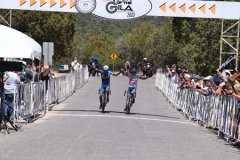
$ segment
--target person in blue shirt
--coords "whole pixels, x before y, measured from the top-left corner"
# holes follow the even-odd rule
[[[102,95],[106,89],[107,95],[107,102],[109,102],[110,85],[110,76],[117,76],[122,72],[120,71],[119,73],[115,74],[113,72],[109,71],[109,66],[107,65],[106,64],[103,68],[103,70],[99,70],[99,71],[101,75],[102,81],[102,85],[100,89],[99,90],[100,108],[99,106],[99,109],[103,108],[102,107]]]

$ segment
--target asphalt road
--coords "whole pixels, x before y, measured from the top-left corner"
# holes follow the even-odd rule
[[[89,79],[89,83],[84,87],[78,90],[69,98],[61,104],[56,106],[43,118],[31,124],[24,126],[19,132],[0,136],[0,160],[240,160],[240,151],[229,145],[208,130],[184,119],[182,115],[171,107],[154,87],[154,79],[150,79],[143,81],[139,80],[136,103],[133,106],[131,115],[126,115],[123,111],[125,102],[124,91],[127,87],[128,79],[122,76],[112,78],[112,94],[106,108],[108,112],[104,114],[100,113],[98,109],[99,105],[98,95],[97,91],[101,82],[99,77]]]

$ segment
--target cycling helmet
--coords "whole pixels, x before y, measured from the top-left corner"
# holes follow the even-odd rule
[[[132,68],[131,71],[131,73],[136,73],[137,72],[136,68]]]
[[[125,68],[129,69],[131,66],[130,62],[128,61],[127,61],[124,66]]]
[[[130,66],[130,62],[128,61],[126,61],[125,66]]]
[[[109,70],[109,66],[108,65],[104,65],[103,69],[106,71]]]
[[[145,58],[143,58],[144,61],[148,61],[147,60],[146,56]]]

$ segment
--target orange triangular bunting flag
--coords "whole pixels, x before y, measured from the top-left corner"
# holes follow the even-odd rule
[[[75,4],[74,0],[70,0],[70,9],[74,7],[75,5]]]
[[[64,7],[66,4],[67,3],[63,0],[60,0],[60,8]]]
[[[162,4],[159,8],[164,12],[166,12],[166,3]]]
[[[203,5],[199,8],[201,12],[205,14],[206,12],[206,4]]]
[[[214,5],[208,9],[214,14],[216,14],[216,5]]]
[[[40,0],[40,7],[41,7],[47,3],[46,0]]]
[[[186,11],[186,4],[184,4],[178,8],[180,9],[180,10],[185,13]]]
[[[26,3],[26,0],[19,0],[19,5],[21,6]]]
[[[52,7],[57,4],[55,1],[56,0],[50,0],[50,7]]]
[[[196,4],[195,4],[190,7],[189,8],[194,14],[196,10]]]
[[[176,12],[176,3],[175,3],[169,7],[173,12]]]
[[[36,4],[36,1],[34,0],[30,0],[30,6],[34,6],[32,5]]]

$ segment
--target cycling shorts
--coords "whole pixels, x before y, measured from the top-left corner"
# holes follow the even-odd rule
[[[103,92],[107,89],[111,90],[110,89],[110,85],[102,85],[100,89],[99,90],[99,94],[103,94]]]
[[[128,90],[127,93],[129,97],[131,93],[136,93],[137,87],[128,87]]]

